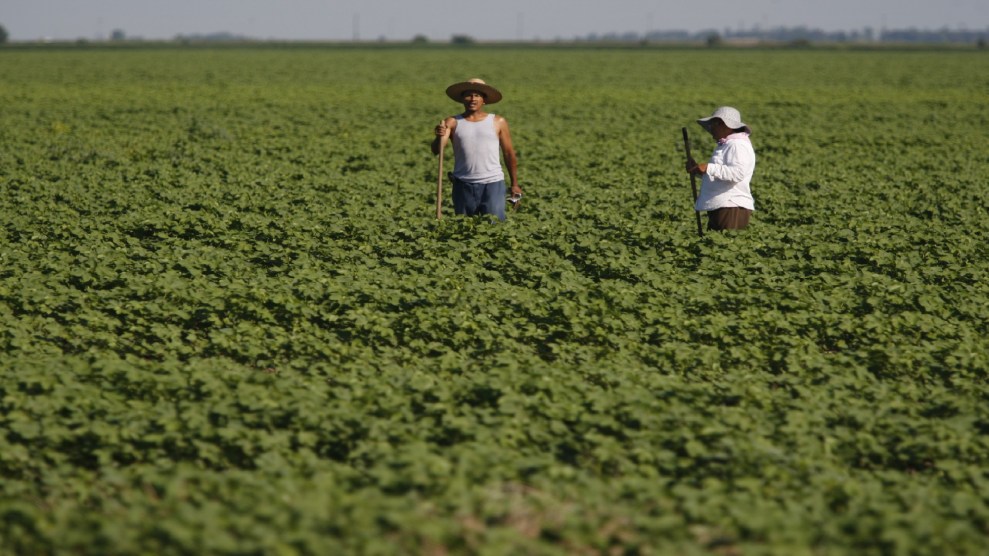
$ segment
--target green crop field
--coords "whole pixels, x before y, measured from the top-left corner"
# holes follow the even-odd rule
[[[989,56],[985,51],[612,49],[472,47],[269,47],[0,48],[0,554],[135,554],[842,555],[985,554],[989,538]],[[436,123],[459,110],[442,90],[472,76],[500,87],[506,100],[490,108],[510,121],[526,199],[505,224],[454,216],[447,183],[444,219],[435,220],[436,159],[428,150]],[[680,127],[689,127],[694,157],[703,160],[715,145],[693,121],[723,104],[737,106],[754,133],[756,213],[745,231],[697,236]]]

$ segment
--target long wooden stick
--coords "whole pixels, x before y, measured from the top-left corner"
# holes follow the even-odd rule
[[[441,221],[442,215],[442,202],[443,180],[444,164],[443,164],[445,141],[446,137],[440,137],[439,152],[438,156],[439,160],[437,185],[436,206],[436,219]]]
[[[688,133],[686,127],[682,127],[682,133],[686,154],[688,161],[692,159],[690,148]],[[690,173],[691,186],[692,190],[694,204],[696,205],[698,194],[696,184],[695,174]],[[696,222],[699,236],[703,236],[703,229],[701,219],[700,212],[695,209]]]

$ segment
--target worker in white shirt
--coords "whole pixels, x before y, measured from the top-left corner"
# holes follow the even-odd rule
[[[432,153],[439,154],[441,142],[452,139],[455,158],[454,170],[451,174],[453,185],[453,201],[456,214],[465,215],[491,214],[505,221],[506,190],[505,175],[499,156],[499,152],[504,160],[510,182],[511,202],[517,203],[523,193],[518,180],[517,159],[513,146],[507,120],[503,117],[487,113],[484,108],[501,100],[502,96],[500,92],[480,79],[475,78],[467,81],[453,84],[446,91],[448,97],[462,104],[465,110],[462,114],[449,117],[435,127],[435,137],[431,145]]]
[[[690,158],[686,166],[688,173],[702,175],[701,190],[695,205],[695,210],[708,212],[708,230],[742,229],[747,226],[754,208],[754,202],[750,186],[756,163],[755,153],[749,138],[751,130],[742,120],[738,110],[729,106],[723,106],[716,109],[711,116],[697,120],[698,124],[711,134],[717,144],[708,162],[701,164]]]

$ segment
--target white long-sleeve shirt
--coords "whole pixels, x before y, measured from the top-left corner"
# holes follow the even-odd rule
[[[741,207],[754,211],[754,202],[749,185],[755,169],[756,157],[747,133],[736,133],[722,140],[713,152],[702,180],[701,190],[695,205],[695,211],[710,211],[727,207]]]

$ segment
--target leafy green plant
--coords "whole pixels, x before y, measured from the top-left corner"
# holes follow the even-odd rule
[[[458,109],[441,94],[463,56],[458,49],[246,48],[6,51],[0,92],[5,114],[0,141],[0,426],[0,553],[276,553],[978,554],[989,533],[987,392],[989,300],[985,132],[984,57],[971,52],[535,49],[506,51],[475,44],[470,51],[478,73],[507,93],[497,111],[511,121],[527,202],[503,224],[458,217],[431,219],[436,169],[427,149],[432,123]],[[695,235],[679,128],[726,102],[740,106],[755,132],[757,212],[745,233]],[[694,79],[694,67],[733,67],[732,99],[721,85]],[[691,135],[695,153],[712,147],[698,127]]]

